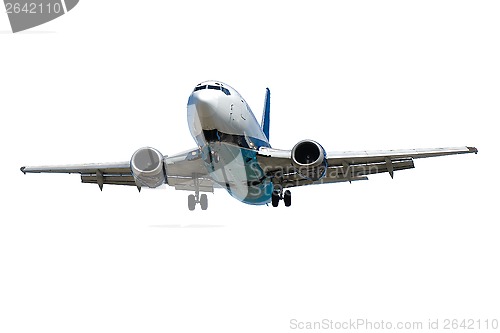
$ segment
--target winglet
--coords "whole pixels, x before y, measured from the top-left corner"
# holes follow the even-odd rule
[[[475,147],[467,147],[470,153],[474,153],[476,154],[478,153],[478,149]]]
[[[26,174],[25,169],[27,167],[24,166],[20,168],[20,171],[24,173],[22,174]]]
[[[261,127],[268,141],[269,141],[270,121],[270,89],[266,87],[266,92],[265,96],[263,114],[262,118]]]

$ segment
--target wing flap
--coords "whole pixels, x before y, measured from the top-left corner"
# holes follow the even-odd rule
[[[396,160],[388,159],[381,162],[364,163],[350,164],[345,163],[341,166],[337,166],[329,167],[327,173],[330,173],[330,177],[335,177],[333,176],[341,177],[343,176],[348,178],[353,177],[351,178],[386,172],[391,173],[402,170],[410,169],[414,168],[414,163],[412,158],[408,158]]]
[[[214,188],[214,183],[211,179],[203,177],[199,177],[195,179],[192,177],[188,177],[176,176],[174,177],[169,177],[169,185],[174,186],[176,190],[195,191],[197,185],[200,192],[213,192]]]
[[[368,180],[368,177],[364,176],[359,176],[350,178],[344,177],[325,177],[317,181],[312,181],[301,177],[297,173],[295,178],[294,176],[293,179],[289,178],[284,179],[283,182],[280,183],[283,188],[288,188],[300,186],[311,185],[325,184],[334,183],[358,181],[363,180]]]
[[[130,174],[102,174],[103,180],[102,184],[119,185],[137,186],[134,177]],[[97,175],[95,174],[81,174],[81,182],[84,183],[98,184]]]

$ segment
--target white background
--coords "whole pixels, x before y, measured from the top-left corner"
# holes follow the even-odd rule
[[[319,2],[219,1],[82,1],[65,16],[23,33],[11,34],[7,16],[0,13],[1,206],[0,239],[0,332],[290,332],[290,320],[308,321],[364,318],[375,321],[423,321],[449,318],[500,319],[498,182],[498,113],[500,109],[500,5],[495,1],[381,1]],[[260,120],[265,86],[272,90],[271,145],[288,150],[300,139],[313,138],[329,150],[388,149],[471,145],[479,148],[479,154],[416,160],[414,169],[395,173],[394,181],[387,175],[373,175],[368,182],[294,188],[292,208],[243,205],[221,190],[209,196],[209,211],[187,211],[187,193],[168,188],[138,192],[134,187],[105,186],[102,194],[96,185],[80,184],[79,175],[23,175],[18,168],[25,165],[126,161],[138,147],[150,145],[169,155],[195,146],[186,124],[186,101],[195,84],[210,78],[233,85],[246,99]]]

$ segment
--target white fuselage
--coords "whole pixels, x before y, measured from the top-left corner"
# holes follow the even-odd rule
[[[190,131],[201,150],[207,170],[212,179],[227,190],[234,197],[243,202],[253,204],[264,204],[270,201],[273,186],[260,167],[256,160],[257,150],[261,147],[271,147],[266,137],[249,106],[238,92],[224,83],[213,81],[207,81],[196,86],[188,101],[187,110]]]

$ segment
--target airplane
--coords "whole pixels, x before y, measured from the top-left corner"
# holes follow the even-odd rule
[[[144,147],[134,152],[130,160],[125,162],[48,166],[21,166],[22,173],[80,173],[82,183],[97,184],[102,192],[104,184],[136,186],[140,193],[141,187],[154,188],[166,184],[178,190],[193,191],[188,196],[188,209],[193,211],[198,203],[203,211],[209,206],[206,192],[214,192],[214,188],[224,188],[233,197],[246,204],[278,206],[281,200],[287,208],[292,205],[290,188],[298,186],[367,180],[369,175],[388,172],[392,179],[395,171],[414,168],[414,159],[457,154],[478,153],[477,148],[468,146],[445,148],[365,151],[348,151],[328,152],[316,141],[309,139],[301,140],[290,150],[275,149],[270,146],[270,90],[266,87],[262,120],[260,125],[246,101],[235,89],[224,83],[212,80],[197,84],[188,99],[187,110],[188,127],[198,147],[172,156],[162,155],[156,148]]]

